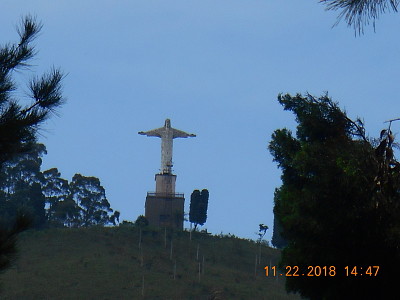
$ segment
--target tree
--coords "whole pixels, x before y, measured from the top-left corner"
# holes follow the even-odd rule
[[[11,159],[2,164],[1,175],[0,189],[4,190],[6,193],[11,194],[15,192],[21,185],[31,185],[34,183],[38,183],[42,180],[40,170],[43,155],[47,153],[45,146],[42,144],[35,144],[31,146],[30,150],[16,155]]]
[[[400,1],[398,0],[320,0],[320,2],[326,3],[327,10],[341,10],[338,17],[338,22],[343,18],[346,20],[349,26],[353,26],[357,33],[362,33],[364,26],[369,24],[371,20],[375,29],[375,21],[379,18],[380,14],[384,13],[388,11],[392,11],[397,12],[397,8]]]
[[[27,152],[34,144],[36,140],[36,134],[42,123],[62,104],[64,100],[61,93],[61,82],[63,78],[62,72],[58,69],[54,69],[40,77],[35,77],[31,79],[28,85],[29,91],[29,95],[32,101],[27,105],[23,105],[16,100],[13,92],[18,88],[13,78],[14,71],[23,69],[29,67],[29,60],[32,59],[36,52],[32,44],[42,27],[42,25],[38,23],[31,17],[25,17],[18,29],[19,39],[18,43],[3,45],[0,49],[0,166],[5,162],[12,158],[15,154]]]
[[[44,225],[46,221],[45,210],[45,199],[41,188],[42,174],[40,168],[42,161],[41,157],[46,153],[46,149],[44,145],[40,144],[35,144],[28,152],[15,156],[10,160],[4,163],[0,175],[0,189],[2,193],[3,208],[0,214],[4,221],[10,221],[16,218],[17,213],[22,213],[26,215],[30,215],[32,219],[34,227],[40,227]]]
[[[105,197],[105,191],[97,177],[85,177],[76,173],[71,184],[65,179],[61,178],[61,174],[56,167],[41,173],[42,156],[47,153],[44,144],[35,144],[29,152],[17,155],[11,160],[3,164],[0,174],[0,216],[5,220],[10,220],[16,217],[17,212],[21,212],[32,217],[34,227],[40,227],[45,225],[52,227],[75,227],[97,225],[115,224],[119,217],[119,211],[113,212],[108,201]]]
[[[190,207],[189,214],[189,222],[195,224],[194,230],[196,230],[198,224],[198,215],[199,211],[198,206],[199,208],[200,191],[198,190],[194,190],[191,195]]]
[[[99,178],[93,177],[86,177],[79,174],[75,174],[72,179],[72,182],[70,183],[71,199],[73,199],[79,207],[79,222],[81,226],[86,227],[96,225],[100,225],[115,224],[119,217],[119,213],[117,210],[114,214],[110,214],[113,212],[107,199],[105,193],[105,189],[101,186]]]
[[[287,244],[287,241],[283,238],[281,233],[282,229],[282,226],[279,221],[277,217],[274,217],[274,222],[273,233],[272,237],[271,242],[273,246],[280,249],[284,248]]]
[[[148,220],[145,216],[141,215],[139,215],[136,220],[134,224],[134,225],[139,227],[141,228],[149,225],[149,221]],[[125,220],[124,222],[126,222]]]
[[[259,233],[258,231],[259,240],[260,244],[262,240],[265,235],[267,230],[268,230],[268,226],[263,224],[259,224]]]
[[[13,80],[14,71],[29,67],[29,61],[36,53],[32,43],[40,31],[42,26],[30,17],[25,17],[17,30],[20,40],[16,43],[10,43],[0,46],[0,168],[17,154],[26,152],[31,149],[36,140],[37,132],[41,125],[63,102],[61,91],[62,72],[58,69],[54,69],[40,77],[33,78],[29,84],[29,95],[32,100],[28,105],[24,105],[16,99],[13,93],[17,88],[16,81]],[[0,270],[4,270],[11,264],[16,252],[16,235],[30,226],[31,220],[23,213],[19,213],[11,226],[9,222],[0,226]],[[1,208],[11,208],[6,200],[4,192],[0,191]]]
[[[52,168],[43,172],[42,181],[42,190],[46,200],[47,210],[47,219],[51,226],[63,226],[67,224],[71,224],[72,219],[74,218],[73,216],[77,214],[77,209],[73,208],[77,205],[71,205],[72,203],[67,204],[70,197],[70,192],[68,180],[61,178],[61,174],[57,168]],[[75,209],[76,213],[72,213]]]
[[[209,193],[207,189],[203,189],[200,193],[199,215],[198,224],[200,224],[202,226],[206,223],[207,217],[208,203],[209,197]]]
[[[203,189],[201,192],[198,190],[194,190],[191,195],[190,209],[189,216],[189,220],[190,222],[195,224],[195,229],[196,231],[197,225],[199,225],[203,226],[207,219],[207,213],[208,205],[209,193],[207,189]]]
[[[257,234],[259,237],[258,241],[257,241],[259,246],[258,263],[259,264],[261,264],[261,245],[264,237],[268,229],[268,226],[264,224],[259,224],[259,232]]]
[[[71,196],[63,200],[58,202],[53,206],[50,221],[50,225],[56,227],[60,226],[61,227],[78,227],[82,226],[80,211],[80,208],[74,200],[73,200]]]
[[[275,216],[282,226],[281,234],[288,244],[282,251],[281,266],[299,266],[300,274],[309,272],[311,267],[326,267],[326,276],[297,276],[287,277],[286,285],[287,291],[298,292],[303,296],[312,299],[361,299],[390,298],[397,291],[396,276],[400,263],[400,165],[393,156],[393,136],[388,129],[377,141],[366,137],[363,123],[359,119],[353,121],[326,95],[316,98],[310,95],[302,96],[279,95],[278,102],[295,114],[298,125],[295,138],[289,129],[279,129],[273,133],[269,148],[282,173],[282,185],[275,193]],[[369,275],[368,266],[379,266],[378,276]],[[345,272],[346,265],[352,272]]]

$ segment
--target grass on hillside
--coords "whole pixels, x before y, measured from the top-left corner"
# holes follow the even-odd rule
[[[279,258],[279,251],[262,245],[261,263],[256,265],[256,256],[259,252],[258,245],[251,241],[230,237],[211,236],[199,233],[192,234],[191,241],[189,232],[176,232],[146,229],[140,233],[139,228],[130,226],[108,228],[50,229],[39,231],[29,231],[22,234],[19,239],[19,257],[15,265],[1,275],[1,299],[146,299],[300,299],[296,296],[286,294],[284,287],[284,277],[266,277],[264,269],[266,265],[277,265]]]

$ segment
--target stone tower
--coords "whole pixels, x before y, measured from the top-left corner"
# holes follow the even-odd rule
[[[144,132],[139,132],[140,135],[152,136],[161,138],[161,164],[160,173],[155,175],[156,187],[155,192],[148,192],[147,194],[145,206],[145,215],[149,222],[149,225],[156,227],[171,227],[183,230],[184,208],[184,194],[175,192],[176,175],[172,174],[172,161],[173,139],[176,138],[180,138],[195,137],[196,135],[184,132],[171,127],[171,123],[169,119],[166,119],[164,127]]]

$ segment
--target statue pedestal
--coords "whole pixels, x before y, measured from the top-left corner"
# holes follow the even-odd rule
[[[184,194],[180,193],[175,193],[175,189],[176,175],[170,174],[155,174],[156,187],[156,191],[147,193],[145,208],[145,215],[149,222],[149,226],[160,227],[168,227],[183,230],[184,208]]]
[[[156,187],[156,193],[173,194],[175,193],[175,189],[176,177],[178,176],[171,174],[157,174],[155,175]]]

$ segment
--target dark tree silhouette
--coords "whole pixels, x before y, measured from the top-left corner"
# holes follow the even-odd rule
[[[258,233],[259,239],[260,244],[267,231],[269,229],[267,225],[263,224],[259,224],[259,231]]]
[[[17,254],[17,246],[16,248],[17,235],[23,231],[31,227],[31,218],[22,214],[18,214],[18,215],[15,221],[11,226],[9,222],[0,224],[0,270],[4,270],[9,267],[10,267],[12,263],[15,259]]]
[[[393,154],[393,137],[390,128],[383,132],[378,140],[369,139],[365,135],[364,126],[360,120],[352,121],[327,95],[317,98],[310,95],[302,96],[280,95],[278,99],[285,109],[294,112],[298,124],[295,138],[288,129],[276,130],[273,134],[269,149],[282,171],[282,186],[275,192],[275,217],[282,226],[281,234],[288,244],[282,251],[281,266],[298,266],[301,274],[310,270],[307,266],[328,266],[323,276],[294,276],[285,278],[287,289],[310,299],[391,299],[397,292],[397,276],[400,265],[400,166]],[[379,266],[378,277],[368,273],[369,266]]]
[[[25,17],[17,29],[19,40],[15,43],[8,43],[0,47],[0,170],[3,164],[10,160],[17,154],[26,152],[30,150],[36,141],[36,136],[41,124],[62,104],[63,100],[61,92],[61,83],[63,76],[62,72],[58,69],[54,69],[40,77],[34,77],[29,83],[29,95],[32,102],[24,104],[23,101],[16,99],[14,92],[17,88],[16,81],[13,80],[15,70],[26,70],[29,66],[29,62],[34,56],[36,52],[32,43],[40,31],[42,26],[31,17]],[[14,256],[16,249],[15,243],[17,234],[28,227],[31,221],[25,214],[19,213],[12,225],[6,224],[0,227],[0,270],[2,270],[10,265]],[[8,204],[4,202],[4,193],[0,191],[0,197],[2,201],[2,206]]]
[[[17,213],[22,213],[28,215],[32,218],[34,227],[41,227],[46,223],[45,208],[45,198],[42,192],[41,183],[43,175],[40,171],[40,167],[42,162],[41,158],[46,151],[44,145],[40,144],[35,144],[30,151],[25,153],[16,155],[10,160],[4,163],[0,173],[2,180],[0,180],[0,191],[3,196],[0,200],[2,209],[0,213],[1,218],[6,222],[15,219]]]
[[[28,85],[31,102],[26,105],[21,104],[24,101],[18,101],[13,93],[17,88],[16,84],[13,78],[14,71],[25,69],[29,66],[29,60],[32,59],[36,52],[31,42],[36,38],[42,26],[31,17],[25,17],[20,27],[18,27],[19,41],[13,44],[11,43],[5,45],[0,48],[0,166],[16,154],[28,151],[34,144],[36,140],[36,135],[40,126],[63,102],[63,98],[61,92],[61,82],[63,78],[62,72],[58,69],[54,69],[40,77],[36,77],[32,78]]]
[[[286,240],[282,237],[281,230],[282,232],[282,226],[279,221],[277,217],[274,217],[274,222],[273,233],[272,237],[271,242],[273,246],[280,249],[284,248],[287,244]]]
[[[41,144],[35,144],[29,152],[17,155],[11,160],[4,163],[0,173],[0,205],[1,209],[0,216],[5,220],[15,218],[16,212],[19,211],[31,216],[35,227],[47,226],[52,227],[73,227],[115,224],[119,217],[119,211],[113,212],[108,201],[105,196],[105,190],[100,184],[100,180],[95,177],[86,177],[79,174],[75,175],[71,183],[62,178],[58,169],[54,168],[41,172],[42,157],[46,152],[45,146]]]
[[[74,210],[77,214],[78,209],[74,209],[75,205],[69,201],[70,195],[70,190],[68,180],[61,178],[61,174],[56,167],[51,169],[47,170],[42,173],[42,191],[45,197],[47,206],[46,213],[47,220],[50,226],[66,226],[70,225],[70,221],[74,220]]]
[[[144,227],[149,225],[149,222],[145,216],[141,215],[139,215],[136,220],[134,224],[136,226],[140,227]]]
[[[207,213],[208,205],[209,193],[207,189],[203,189],[201,192],[198,190],[194,190],[191,195],[190,209],[189,216],[189,221],[194,224],[195,224],[195,228],[194,228],[196,231],[197,225],[204,225],[207,219]]]
[[[101,186],[99,178],[93,177],[87,177],[80,174],[75,174],[70,184],[71,198],[77,203],[79,210],[79,216],[78,221],[81,226],[86,227],[96,225],[100,225],[115,224],[119,218],[119,212],[117,211],[112,214],[113,210],[110,206],[105,194],[105,189]]]

